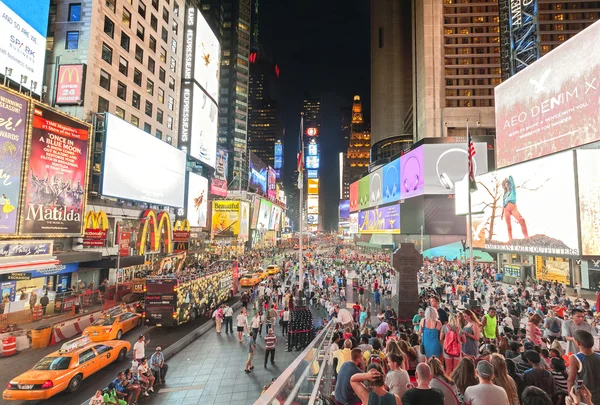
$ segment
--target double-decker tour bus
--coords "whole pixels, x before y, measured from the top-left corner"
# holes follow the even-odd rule
[[[212,263],[207,269],[192,271],[185,271],[148,277],[146,282],[145,306],[143,315],[146,325],[167,326],[174,326],[194,320],[196,317],[209,316],[216,307],[233,296],[234,274],[237,278],[238,266],[237,261],[219,261]]]

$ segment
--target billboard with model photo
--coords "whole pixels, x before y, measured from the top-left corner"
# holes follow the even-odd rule
[[[382,203],[384,204],[398,201],[400,198],[400,158],[398,158],[383,167],[383,190]]]
[[[280,226],[282,209],[278,206],[274,204],[272,206],[270,219],[269,222],[269,230],[271,230],[278,231]]]
[[[404,199],[424,194],[424,158],[423,145],[413,150],[400,157],[400,190],[400,198]]]
[[[197,13],[196,40],[194,71],[194,79],[203,87],[213,100],[218,103],[220,58],[220,45],[217,37],[214,33],[201,13]]]
[[[211,194],[219,196],[226,197],[228,188],[227,185],[228,157],[228,152],[226,149],[218,147],[217,150],[216,163],[214,175],[211,181]]]
[[[275,169],[271,168],[273,167],[268,166],[268,198],[273,201],[276,197],[276,174]]]
[[[218,200],[220,201],[213,201],[212,206],[211,237],[228,237],[237,236],[240,232],[240,202],[238,201]]]
[[[251,218],[250,227],[252,229],[256,229],[258,221],[259,212],[261,199],[257,196],[255,196],[254,199],[252,206],[252,214]]]
[[[218,107],[199,86],[194,85],[193,93],[191,133],[190,140],[190,148],[189,152],[191,156],[203,162],[212,167],[215,167],[217,148]]]
[[[262,199],[261,202],[257,224],[257,229],[262,230],[268,230],[270,218],[272,207],[272,202]]]
[[[424,151],[424,160],[425,164],[423,168],[424,174],[425,194],[454,194],[456,182],[465,178],[468,173],[467,145],[466,141],[463,143],[450,143],[428,144],[423,145]],[[487,173],[488,169],[487,152],[487,143],[481,142],[474,142],[475,151],[474,162],[474,171],[475,175]]]
[[[582,256],[600,256],[600,150],[596,149],[588,150],[576,150],[577,163],[579,204],[581,241]]]
[[[187,218],[192,227],[206,227],[207,223],[208,195],[208,180],[204,177],[189,171],[188,185],[187,206]],[[213,219],[214,217],[214,211],[213,213]]]
[[[267,196],[268,184],[268,167],[257,155],[250,151],[249,188],[262,195]]]
[[[472,193],[472,211],[483,213],[473,215],[473,246],[490,250],[561,256],[579,256],[577,224],[573,152],[569,151],[509,167],[476,177],[478,190]],[[455,196],[458,211],[468,209],[468,193],[460,193]]]
[[[600,140],[600,121],[596,120],[600,113],[600,87],[597,79],[600,75],[600,54],[596,48],[600,34],[600,23],[596,22],[517,74],[494,88],[495,100],[497,167],[503,167]]]

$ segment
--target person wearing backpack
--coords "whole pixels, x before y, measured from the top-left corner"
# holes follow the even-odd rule
[[[443,343],[443,357],[445,365],[445,370],[447,374],[451,374],[461,360],[461,352],[462,344],[466,342],[466,338],[465,333],[460,326],[458,318],[455,314],[450,314],[448,323],[442,327],[441,334],[441,339]]]
[[[372,345],[373,349],[369,351],[365,351],[363,355],[365,362],[367,366],[371,364],[378,364],[381,366],[385,373],[387,373],[386,357],[382,350],[382,346],[381,342],[378,338],[374,338]]]
[[[560,338],[562,329],[562,320],[556,316],[553,310],[549,310],[546,318],[543,325],[544,329],[544,336],[552,343],[555,339]]]

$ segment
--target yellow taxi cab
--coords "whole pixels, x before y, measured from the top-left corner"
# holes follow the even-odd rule
[[[270,265],[266,268],[266,272],[270,275],[275,275],[279,273],[281,269],[280,268],[279,266],[274,265]]]
[[[250,274],[243,275],[240,279],[240,286],[245,287],[251,287],[257,284],[261,281],[260,277],[255,273],[248,273]]]
[[[10,380],[2,396],[4,400],[42,400],[47,399],[63,391],[72,393],[78,390],[83,380],[117,360],[121,361],[125,359],[127,353],[131,348],[131,344],[126,341],[120,341],[92,342],[88,336],[84,336],[63,344],[60,350],[50,354],[42,359],[30,370]]]
[[[142,325],[143,320],[141,314],[134,313],[117,309],[116,311],[112,311],[106,314],[89,326],[83,330],[83,335],[88,335],[93,342],[116,339],[121,339],[124,334],[138,326]]]
[[[268,276],[269,275],[266,270],[259,269],[256,273],[256,274],[260,279],[261,281],[265,280]]]

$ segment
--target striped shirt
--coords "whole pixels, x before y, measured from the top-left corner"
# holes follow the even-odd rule
[[[265,350],[270,350],[275,349],[275,347],[277,340],[276,336],[273,334],[268,334],[264,337],[265,345]]]
[[[557,392],[562,392],[567,393],[568,391],[567,377],[566,372],[564,374],[560,372],[552,370],[550,371],[554,378],[555,388],[556,393]]]

